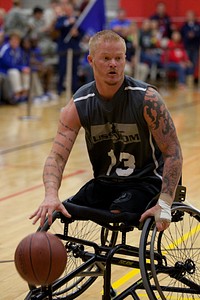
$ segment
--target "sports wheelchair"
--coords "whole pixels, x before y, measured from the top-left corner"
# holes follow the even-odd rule
[[[102,300],[108,300],[112,299],[119,300],[130,297],[136,300],[143,299],[149,299],[153,300],[158,299],[178,299],[200,299],[200,211],[192,206],[184,203],[185,200],[186,188],[182,186],[178,186],[174,202],[171,209],[172,217],[172,221],[170,226],[166,231],[158,232],[155,225],[154,218],[147,218],[143,224],[139,223],[139,215],[131,213],[112,214],[111,212],[76,205],[66,201],[62,202],[73,217],[69,219],[57,212],[53,212],[53,224],[49,226],[47,220],[43,226],[37,230],[42,231],[49,231],[57,235],[63,242],[67,251],[68,259],[65,272],[51,286],[45,287],[41,287],[29,286],[29,292],[24,300],[40,300],[49,299],[70,300],[79,297],[97,278],[101,276],[103,284]],[[126,287],[118,294],[113,287],[111,270],[113,265],[122,266],[131,270],[136,269],[141,273],[140,278],[132,282],[130,286]],[[132,246],[133,229],[141,231],[138,246]],[[141,289],[146,296],[140,297]],[[95,294],[93,299],[100,299]],[[80,299],[85,299],[82,295]]]

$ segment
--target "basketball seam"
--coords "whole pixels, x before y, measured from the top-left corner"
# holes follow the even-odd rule
[[[46,281],[47,283],[47,281],[50,276],[50,275],[52,268],[52,251],[50,242],[48,236],[45,234],[46,237],[48,242],[50,254],[49,270],[48,275]]]
[[[34,276],[37,282],[39,282],[38,278],[35,272],[34,265],[32,259],[32,254],[31,256],[32,252],[32,249],[31,251],[32,247],[32,241],[34,236],[32,234],[29,246],[29,251],[30,261],[33,273]]]

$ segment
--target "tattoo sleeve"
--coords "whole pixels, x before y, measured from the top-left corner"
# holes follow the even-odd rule
[[[75,140],[78,132],[75,130],[71,128],[61,120],[59,120],[59,125],[57,133],[53,143],[52,149],[50,154],[47,158],[45,164],[43,174],[43,180],[45,187],[45,189],[46,193],[50,193],[57,194],[61,184],[64,169],[67,161]]]
[[[148,88],[145,96],[144,103],[144,115],[145,119],[154,138],[157,144],[163,155],[164,162],[163,179],[162,188],[161,192],[169,195],[173,200],[175,191],[181,175],[182,167],[182,157],[181,148],[178,139],[173,121],[169,112],[166,106],[159,93],[152,88]]]

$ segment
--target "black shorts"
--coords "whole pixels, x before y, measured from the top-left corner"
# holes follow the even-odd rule
[[[81,188],[78,193],[68,200],[73,203],[78,205],[91,207],[100,209],[109,210],[119,210],[122,212],[130,212],[139,213],[143,213],[148,204],[155,196],[159,194],[161,186],[156,187],[152,184],[147,183],[143,184],[138,184],[131,182],[114,182],[107,180],[96,179],[92,179]]]

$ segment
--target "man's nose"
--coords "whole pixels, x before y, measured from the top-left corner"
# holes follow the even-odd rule
[[[111,59],[109,63],[111,67],[112,66],[116,66],[116,59],[112,58],[114,59]]]

